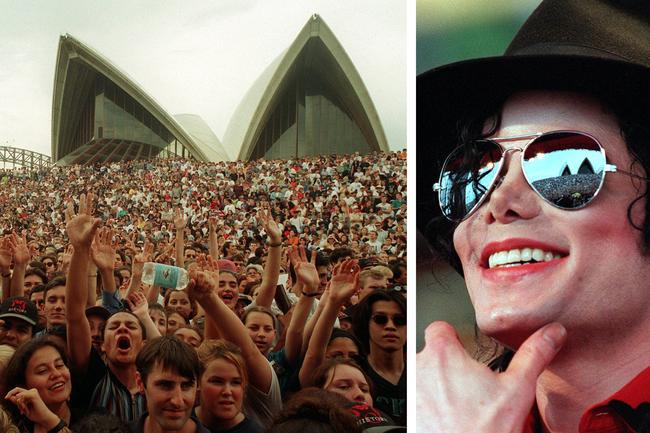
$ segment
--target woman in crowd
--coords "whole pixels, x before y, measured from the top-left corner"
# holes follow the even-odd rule
[[[21,433],[54,433],[70,431],[65,427],[75,420],[68,402],[71,396],[72,386],[67,356],[63,347],[49,337],[41,337],[29,341],[20,346],[5,369],[4,407]]]
[[[344,358],[333,358],[326,361],[315,370],[313,376],[313,385],[322,389],[339,394],[351,401],[366,404],[373,408],[373,401],[371,393],[371,381],[361,367],[352,360]]]
[[[242,409],[248,382],[248,372],[240,349],[233,344],[223,340],[205,340],[198,349],[199,358],[202,364],[203,372],[200,379],[200,398],[201,404],[196,409],[196,413],[201,422],[213,433],[262,433],[263,429],[260,425],[245,416]]]

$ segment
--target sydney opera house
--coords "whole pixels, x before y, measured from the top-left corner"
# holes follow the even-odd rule
[[[375,107],[357,70],[332,32],[318,15],[313,15],[290,46],[275,59],[252,85],[233,114],[221,142],[204,120],[196,115],[171,115],[125,73],[96,51],[69,35],[60,36],[55,74],[52,115],[52,160],[58,164],[89,164],[123,160],[178,156],[203,161],[217,161],[290,158],[310,155],[381,151],[388,151],[389,147]]]

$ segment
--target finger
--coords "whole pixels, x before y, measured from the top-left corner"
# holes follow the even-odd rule
[[[538,377],[541,373],[550,363],[565,343],[567,335],[566,330],[561,324],[555,322],[547,325],[538,330],[524,341],[515,354],[505,374],[509,376],[514,376],[532,385],[536,383]]]
[[[314,248],[311,253],[311,260],[310,262],[315,265],[316,263],[317,256],[317,252]]]
[[[79,214],[85,214],[86,212],[86,195],[82,193],[79,199]]]

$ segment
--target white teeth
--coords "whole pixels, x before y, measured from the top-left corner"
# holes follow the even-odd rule
[[[488,260],[489,268],[518,266],[524,263],[533,260],[536,262],[549,261],[561,258],[559,254],[535,248],[534,249],[526,247],[521,249],[513,249],[506,251],[501,251],[491,254]]]

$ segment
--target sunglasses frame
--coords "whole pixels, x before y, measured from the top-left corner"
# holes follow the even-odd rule
[[[507,137],[495,137],[476,140],[473,142],[488,142],[493,144],[501,151],[501,155],[498,161],[499,166],[496,174],[487,188],[485,193],[476,203],[468,213],[461,218],[453,218],[442,212],[447,219],[453,222],[459,223],[470,217],[477,210],[478,210],[493,191],[503,180],[503,173],[506,153],[520,151],[520,161],[522,173],[529,187],[545,202],[556,208],[564,210],[578,210],[590,205],[600,192],[604,184],[606,172],[626,174],[631,177],[647,181],[646,178],[620,169],[615,165],[607,163],[607,159],[605,149],[598,139],[592,135],[581,131],[569,130],[554,130],[545,132]],[[524,168],[524,158],[527,148],[541,138],[553,134],[573,134],[589,138],[598,145],[601,154],[605,161],[599,186],[590,200],[579,206],[570,208],[560,206],[552,202],[542,195],[533,185],[529,179]],[[433,191],[438,192],[438,202],[441,209],[444,209],[440,194],[444,171],[450,159],[457,150],[468,144],[458,146],[452,150],[443,163],[438,182],[433,184]],[[524,146],[505,148],[500,143],[521,140],[529,140]]]
[[[406,317],[402,315],[400,315],[399,317],[403,318],[404,322],[403,324],[397,324],[395,318],[399,316],[395,316],[392,316],[392,317],[382,313],[378,313],[371,316],[370,319],[371,320],[376,324],[380,326],[387,326],[389,319],[397,329],[397,327],[402,327],[407,325]],[[386,319],[387,320],[383,323],[378,322],[376,318],[381,317]],[[383,321],[383,319],[380,320]]]

